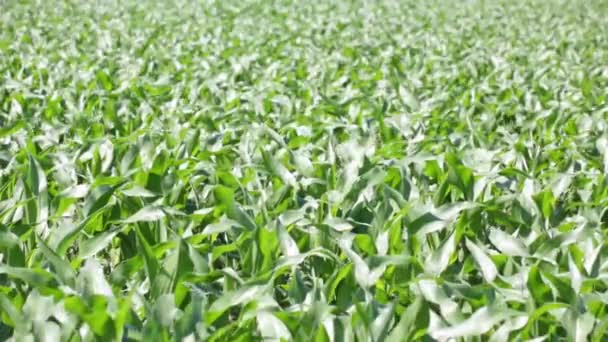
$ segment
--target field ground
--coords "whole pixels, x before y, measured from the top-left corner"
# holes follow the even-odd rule
[[[0,339],[54,341],[135,340],[280,341],[445,341],[454,338],[470,341],[544,340],[602,341],[608,326],[608,120],[608,1],[544,1],[388,1],[231,1],[34,1],[0,0]]]

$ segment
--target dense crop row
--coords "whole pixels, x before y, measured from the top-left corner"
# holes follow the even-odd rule
[[[391,341],[464,339],[502,341],[544,337],[576,341],[601,340],[608,327],[608,248],[605,237],[608,225],[608,2],[600,0],[580,1],[286,1],[31,1],[0,0],[0,338],[47,340],[206,340]]]

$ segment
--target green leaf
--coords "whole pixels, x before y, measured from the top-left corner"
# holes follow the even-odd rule
[[[80,270],[78,277],[78,291],[86,297],[100,296],[113,297],[113,292],[111,287],[105,278],[104,272],[102,267],[95,259],[88,259]]]
[[[448,167],[448,178],[449,182],[457,187],[463,193],[466,200],[472,200],[474,192],[474,176],[472,171],[464,166],[460,161],[455,154],[451,153],[447,153],[445,157]]]
[[[11,125],[10,126],[0,127],[0,138],[6,137],[11,135],[26,127],[26,125],[24,121],[20,120],[15,122]]]
[[[581,342],[588,341],[588,336],[592,331],[594,327],[595,323],[595,319],[593,315],[589,313],[582,313],[577,312],[571,308],[566,313],[564,319],[564,325],[568,332],[569,339],[576,342]]]
[[[29,162],[28,184],[33,194],[37,199],[35,207],[32,211],[35,210],[36,212],[30,223],[34,223],[37,234],[47,234],[49,213],[48,202],[48,182],[44,171],[36,159],[30,154],[28,154]]]
[[[44,255],[47,260],[53,265],[54,270],[57,274],[60,280],[66,285],[73,287],[76,275],[74,271],[68,262],[59,257],[54,251],[49,248],[43,240],[39,237],[37,237],[37,241],[39,248]]]
[[[146,273],[149,279],[152,284],[156,279],[156,277],[160,270],[160,266],[158,261],[151,247],[139,229],[136,229],[137,245],[137,249],[139,253],[143,256]]]
[[[238,222],[245,228],[252,231],[256,229],[256,225],[253,219],[244,211],[239,207],[235,200],[235,196],[234,191],[226,187],[220,185],[215,187],[214,193],[217,200],[228,217],[229,218]]]
[[[9,249],[19,245],[20,243],[19,238],[14,234],[10,232],[4,232],[0,231],[0,248],[4,248]]]
[[[487,256],[483,250],[474,243],[467,238],[465,243],[472,256],[481,270],[485,280],[490,283],[494,281],[498,273],[497,269],[493,261]]]
[[[553,300],[551,293],[551,289],[545,284],[542,278],[537,266],[534,265],[530,267],[528,274],[527,286],[535,301],[541,305],[545,303]]]
[[[371,325],[371,332],[374,340],[381,341],[385,340],[385,339],[388,334],[388,329],[394,314],[394,305],[391,303],[384,308],[380,309],[380,311]]]
[[[264,311],[259,311],[256,316],[257,322],[257,326],[261,336],[265,340],[272,341],[291,340],[292,338],[291,334],[288,329],[283,322],[272,314]]]
[[[257,298],[266,292],[266,287],[261,285],[256,285],[254,286],[244,286],[234,291],[225,293],[213,303],[205,314],[205,320],[207,324],[211,324],[217,320],[225,311],[231,307],[247,303]]]
[[[78,255],[80,259],[86,259],[96,254],[108,246],[111,242],[114,237],[119,233],[120,229],[116,229],[112,230],[107,230],[81,242],[79,246],[79,255]]]
[[[150,222],[157,221],[165,217],[166,215],[162,208],[153,206],[149,206],[141,209],[131,216],[124,220],[125,223]]]
[[[549,190],[544,191],[537,194],[533,197],[540,211],[543,215],[543,217],[547,219],[551,217],[553,213],[553,208],[555,204],[555,199],[553,195],[553,192]]]
[[[452,232],[448,238],[439,246],[425,262],[425,269],[429,274],[434,275],[438,275],[442,273],[446,268],[449,264],[451,256],[452,256],[456,249],[455,238],[455,232]]]
[[[3,313],[7,313],[6,314],[12,322],[10,322],[13,326],[19,330],[24,330],[24,327],[20,327],[27,324],[28,320],[25,319],[20,311],[11,301],[4,293],[0,292],[0,307]]]
[[[400,320],[387,338],[387,342],[395,342],[407,339],[415,333],[419,329],[425,329],[428,325],[428,321],[429,319],[427,305],[421,297],[416,297],[413,303],[408,306],[406,310],[401,316]]]
[[[115,191],[116,187],[103,185],[93,189],[87,197],[84,204],[83,211],[84,216],[87,217],[91,216],[106,205]]]
[[[527,248],[523,241],[508,234],[498,229],[492,228],[490,231],[489,238],[493,245],[497,247],[502,253],[508,256],[528,256]]]
[[[34,286],[45,286],[53,280],[53,275],[48,272],[38,268],[33,268],[13,267],[4,265],[0,265],[0,274],[5,274],[10,277],[18,279],[23,281]]]
[[[516,315],[515,312],[508,310],[494,310],[487,307],[482,307],[461,323],[451,326],[430,331],[431,336],[436,339],[459,338],[464,337],[477,336],[485,333],[492,329],[494,325],[503,320]]]

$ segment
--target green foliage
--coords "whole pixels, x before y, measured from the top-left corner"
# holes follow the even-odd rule
[[[0,340],[85,341],[259,341],[410,341],[605,340],[608,323],[606,230],[608,226],[608,30],[605,1],[479,1],[312,1],[149,1],[28,1],[0,0]]]

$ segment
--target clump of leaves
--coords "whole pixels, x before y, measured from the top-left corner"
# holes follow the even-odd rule
[[[575,341],[602,340],[608,327],[605,232],[608,222],[608,124],[607,120],[608,38],[603,1],[451,2],[341,1],[66,1],[7,1],[0,12],[0,338],[16,340],[272,340],[358,341],[567,339]]]

